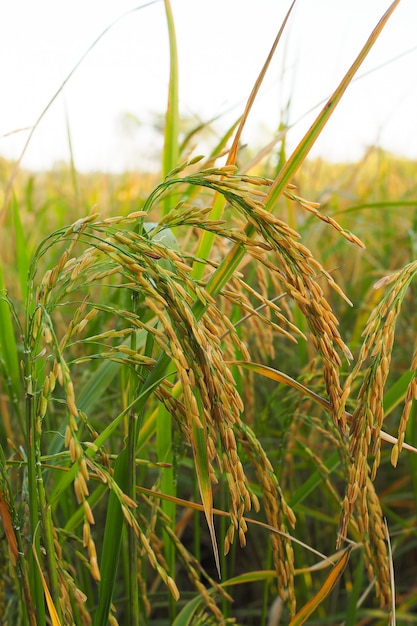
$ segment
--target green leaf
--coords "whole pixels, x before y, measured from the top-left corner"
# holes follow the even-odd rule
[[[249,115],[265,76],[276,50],[290,15],[295,4],[294,0],[289,9],[283,21],[266,60],[255,83],[247,102],[234,137],[233,143],[229,152],[226,164],[228,165],[235,164],[236,162],[240,139],[245,125]],[[202,236],[197,253],[197,258],[208,259],[214,242],[215,235],[207,231]],[[217,220],[221,218],[227,200],[222,196],[216,193],[213,204],[213,209],[210,215],[210,220]],[[193,277],[198,279],[202,277],[204,270],[204,266],[201,262],[195,261],[193,269]]]
[[[266,205],[266,209],[272,211],[277,201],[307,156],[341,99],[358,70],[376,41],[391,15],[401,0],[395,0],[383,16],[374,29],[357,57],[334,92],[321,111],[314,122],[287,161],[279,174],[270,190]]]
[[[175,29],[171,5],[169,0],[164,0],[168,29],[170,53],[170,66],[169,83],[168,100],[165,121],[165,129],[163,159],[163,173],[165,177],[178,163],[179,159],[179,145],[178,141],[179,131],[178,88],[178,59]],[[167,198],[165,204],[163,214],[167,213],[170,209],[169,198]]]
[[[115,493],[111,490],[109,497],[101,558],[100,563],[100,578],[98,589],[98,600],[97,609],[94,615],[93,626],[104,626],[108,623],[108,619],[118,567],[121,549],[122,533],[124,525],[124,518],[121,506],[118,498]],[[121,490],[126,492],[128,488],[128,455],[126,447],[118,457],[115,464],[114,473],[115,479]]]
[[[16,263],[19,279],[21,298],[23,302],[27,302],[27,290],[29,267],[29,263],[27,251],[27,242],[26,242],[16,199],[14,197],[13,208],[13,213],[15,237],[16,255]]]
[[[21,386],[18,353],[13,324],[13,316],[10,302],[7,295],[3,270],[3,266],[0,259],[0,355],[8,375],[10,386],[10,393],[15,401],[20,395]]]

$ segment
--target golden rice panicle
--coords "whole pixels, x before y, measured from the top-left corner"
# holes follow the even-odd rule
[[[349,524],[353,516],[355,510],[355,506],[359,506],[358,502],[360,499],[361,515],[361,522],[364,532],[368,532],[369,515],[367,501],[367,489],[369,468],[366,457],[359,456],[360,460],[358,466],[355,461],[350,464],[348,480],[346,491],[342,504],[342,510],[340,516],[337,541],[336,545],[339,549],[347,536]]]
[[[59,573],[61,586],[60,592],[62,598],[63,618],[65,624],[73,624],[74,606],[75,605],[81,619],[81,623],[87,625],[91,624],[91,616],[86,606],[87,596],[76,585],[71,575],[66,571],[65,564],[62,562]]]
[[[313,202],[307,200],[291,192],[288,187],[284,193],[284,195],[295,202],[314,215],[319,219],[333,227],[341,235],[350,242],[362,248],[366,247],[360,239],[350,232],[345,230],[337,221],[319,211],[320,204]]]
[[[146,569],[144,563],[142,559],[138,558],[137,562],[138,564],[137,570],[138,576],[138,580],[139,592],[146,616],[149,617],[151,613],[152,607],[150,601],[148,597],[148,591],[146,581]]]
[[[187,549],[172,529],[167,525],[165,529],[176,549],[179,558],[182,562],[187,572],[189,579],[198,592],[202,597],[206,607],[216,620],[215,624],[221,624],[225,623],[222,611],[220,610],[211,594],[207,591],[207,585],[202,583],[201,578],[204,577],[209,586],[214,588],[218,594],[229,602],[233,601],[229,594],[224,590],[220,584],[209,576],[200,563]]]
[[[179,591],[175,582],[169,575],[161,552],[157,553],[164,563],[164,567],[159,561],[158,556],[155,552],[151,542],[152,541],[142,529],[133,513],[128,506],[122,503],[122,511],[127,521],[134,531],[142,547],[142,554],[146,554],[148,560],[150,564],[157,572],[159,576],[170,592],[175,600],[178,600],[180,596]],[[154,537],[153,532],[149,532],[149,524],[146,524],[149,535]],[[118,496],[120,497],[126,495],[119,492]],[[158,542],[158,547],[161,545]],[[116,485],[113,487],[117,489]]]
[[[84,478],[80,470],[74,480],[74,490],[76,494],[77,500],[83,507],[83,514],[84,518],[83,527],[83,547],[87,549],[91,574],[95,581],[99,581],[101,577],[98,562],[95,544],[91,531],[91,525],[95,525],[95,521],[93,513],[87,498],[88,492]]]
[[[374,485],[370,476],[370,467],[366,465],[364,485],[360,488],[355,479],[356,470],[353,463],[350,469],[350,478],[347,492],[344,499],[337,544],[338,549],[347,535],[348,526],[350,519],[356,529],[365,548],[366,564],[370,581],[375,580],[376,594],[383,609],[391,606],[391,590],[386,528],[379,500]]]
[[[367,494],[369,514],[369,531],[367,532],[362,524],[362,514],[360,509],[356,517],[361,535],[365,548],[366,564],[370,581],[375,580],[375,584],[376,594],[382,608],[389,608],[392,604],[392,596],[390,580],[389,555],[387,543],[388,537],[381,507],[373,482],[368,478],[367,490]]]
[[[253,499],[249,484],[238,456],[233,427],[240,422],[240,415],[243,405],[228,365],[225,361],[221,341],[224,326],[217,327],[213,323],[213,319],[218,319],[219,315],[215,304],[207,299],[208,309],[198,324],[188,303],[177,290],[176,283],[161,276],[159,286],[166,304],[151,302],[149,298],[146,302],[159,319],[164,329],[165,352],[170,355],[175,366],[182,389],[182,400],[185,409],[184,416],[188,427],[187,438],[191,445],[195,445],[191,436],[194,425],[200,428],[205,428],[207,439],[214,442],[209,457],[211,478],[215,480],[215,474],[210,462],[217,456],[214,443],[219,435],[223,452],[221,466],[226,475],[230,493],[232,517],[241,543],[245,542],[246,526],[243,519],[244,512],[250,509]]]
[[[331,308],[318,281],[319,275],[326,279],[330,286],[336,289],[341,296],[343,295],[329,275],[315,260],[306,248],[295,242],[294,258],[297,262],[297,274],[292,269],[292,265],[288,269],[288,280],[293,286],[291,293],[295,291],[299,293],[301,297],[297,302],[310,327],[313,343],[318,353],[322,356],[326,386],[332,408],[333,420],[344,435],[346,428],[344,407],[341,400],[343,396],[339,379],[339,369],[341,365],[339,351],[345,356],[348,361],[352,358],[351,352],[340,336],[338,328],[338,321]]]
[[[226,553],[234,537],[234,531],[237,530],[241,546],[245,543],[244,533],[246,532],[246,524],[243,518],[245,511],[250,509],[252,503],[246,477],[236,451],[236,444],[234,441],[234,435],[231,428],[226,436],[224,429],[221,427],[221,436],[224,446],[224,450],[222,460],[222,466],[228,483],[230,498],[230,510],[231,524],[235,529],[229,532]],[[233,447],[230,447],[230,443],[233,438]]]
[[[149,532],[148,530],[147,534],[150,544],[158,562],[165,571],[168,571],[168,565],[165,559],[163,551],[164,548],[162,540],[157,536],[155,532]],[[150,525],[151,527],[155,526],[157,515],[156,511],[154,511]],[[146,520],[143,520],[145,523],[146,524]],[[144,526],[146,529],[146,525]]]
[[[389,285],[389,289],[378,305],[372,311],[364,331],[364,341],[355,367],[352,373],[352,377],[356,377],[367,358],[371,358],[372,362],[367,371],[359,396],[358,401],[367,407],[366,415],[366,440],[369,446],[371,435],[373,440],[372,451],[374,455],[374,461],[371,478],[375,478],[380,459],[380,435],[384,418],[382,399],[389,372],[394,341],[396,322],[401,309],[401,305],[410,283],[417,271],[417,262],[413,262],[391,276],[382,278],[375,286],[376,290]],[[393,465],[396,465],[403,442],[413,400],[416,394],[417,387],[413,377],[408,387],[398,431],[398,443],[393,446],[391,458]],[[351,450],[358,449],[355,441],[360,429],[353,424],[352,431]],[[410,370],[415,371],[417,360],[414,355]]]
[[[337,328],[338,322],[318,282],[319,277],[324,280],[342,296],[343,294],[325,270],[314,258],[309,250],[295,239],[294,234],[287,231],[280,223],[261,223],[262,217],[254,211],[257,217],[253,222],[254,227],[259,231],[261,236],[267,239],[273,249],[274,260],[271,264],[263,254],[255,254],[251,251],[252,256],[270,270],[282,284],[285,291],[291,296],[309,324],[314,347],[323,358],[324,372],[327,390],[332,407],[333,419],[343,433],[346,432],[345,413],[342,401],[343,396],[339,379],[339,370],[341,363],[340,352],[350,361],[352,357],[351,352],[343,341]]]
[[[393,446],[391,458],[392,465],[396,467],[398,460],[399,453],[401,452],[404,441],[407,426],[411,413],[413,403],[417,398],[417,350],[413,356],[411,367],[412,378],[407,387],[404,405],[399,423],[397,436],[398,442]]]
[[[239,439],[254,467],[262,491],[266,517],[269,525],[283,533],[288,533],[288,526],[294,527],[296,519],[292,509],[288,506],[271,464],[262,446],[251,429],[245,424],[239,430]],[[271,541],[275,568],[277,573],[279,593],[282,599],[288,601],[290,611],[293,616],[296,610],[296,603],[294,581],[294,554],[290,539],[282,534],[271,533]]]
[[[298,290],[297,280],[301,283],[305,282],[304,286],[308,288],[312,285],[319,290],[316,278],[320,275],[326,279],[329,283],[342,297],[346,298],[331,277],[316,260],[308,249],[298,241],[299,235],[284,222],[266,210],[260,202],[252,203],[245,197],[246,203],[238,203],[234,205],[245,217],[256,230],[260,240],[268,243],[278,256],[278,263],[274,264],[276,268],[276,274],[283,280],[294,285]],[[314,301],[315,294],[302,287],[306,294],[300,293],[301,299],[307,302]],[[341,341],[339,336],[336,342],[346,355],[351,358],[350,352],[345,344]],[[326,301],[326,308],[330,312],[330,307]]]
[[[304,335],[292,321],[292,313],[284,297],[286,293],[282,291],[282,285],[274,278],[274,274],[267,269],[269,264],[263,258],[260,263],[256,264],[258,279],[258,286],[254,288],[239,277],[234,277],[222,292],[225,302],[225,306],[239,307],[242,311],[242,316],[238,323],[246,330],[245,335],[249,336],[262,356],[266,355],[272,358],[274,356],[273,333],[277,333],[295,343],[298,337],[305,339]],[[270,299],[267,292],[266,279],[272,279],[274,298]],[[255,251],[252,255],[255,260],[260,257]],[[276,268],[272,266],[272,272],[276,272]]]
[[[68,422],[65,431],[65,446],[69,451],[71,463],[75,465],[77,469],[73,482],[74,491],[78,504],[82,505],[84,521],[83,528],[83,544],[86,549],[88,554],[91,574],[94,579],[100,581],[100,573],[94,539],[93,539],[90,526],[95,524],[93,512],[87,499],[89,495],[88,481],[90,480],[89,465],[92,466],[86,457],[82,446],[78,438],[78,424],[77,419],[80,415],[76,406],[74,388],[70,375],[69,369],[63,358],[59,363],[55,362],[54,370],[59,370],[60,374],[57,375],[63,386],[66,394],[68,411]]]
[[[256,338],[258,351],[262,355],[267,355],[271,358],[274,358],[273,337],[273,329],[271,323],[272,313],[272,309],[267,305],[268,301],[268,287],[267,274],[261,264],[256,266],[256,276],[259,295],[262,295],[262,308],[263,319],[266,323],[259,324],[261,332],[259,334],[255,332],[253,336]]]
[[[86,610],[84,605],[87,598],[75,585],[73,580],[65,569],[65,563],[60,562],[60,567],[58,575],[59,579],[59,595],[60,607],[63,619],[65,624],[73,624],[73,604],[75,604],[80,613],[80,615],[84,621],[82,623],[88,624],[92,623],[90,617]]]
[[[388,292],[371,312],[363,334],[364,340],[355,366],[349,378],[349,382],[358,376],[367,359],[372,359],[371,364],[367,367],[362,385],[360,389],[357,401],[357,410],[353,413],[350,437],[350,451],[356,465],[367,455],[372,446],[372,452],[374,456],[371,479],[374,479],[379,465],[380,459],[381,432],[384,420],[383,403],[383,396],[389,372],[396,324],[402,301],[409,283],[417,270],[417,263],[413,263],[390,277],[378,282],[376,288],[390,284],[390,288]],[[403,413],[399,427],[399,441],[392,449],[392,461],[395,466],[404,439],[404,435],[414,392],[415,383],[411,381],[406,397]]]
[[[89,558],[90,568],[91,573],[94,580],[100,581],[101,577],[98,562],[95,543],[90,535],[90,537],[87,548]]]

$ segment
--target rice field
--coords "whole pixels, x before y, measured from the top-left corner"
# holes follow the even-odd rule
[[[416,624],[417,435],[415,426],[416,370],[414,279],[417,272],[415,164],[371,147],[359,163],[337,164],[308,159],[308,153],[382,28],[381,21],[309,131],[292,154],[286,154],[285,141],[236,167],[240,136],[268,61],[240,120],[210,156],[190,156],[179,131],[174,52],[160,173],[79,174],[72,163],[38,175],[0,160],[0,178],[3,192],[0,280],[0,514],[3,536],[0,546],[0,622],[26,625],[187,624]],[[171,42],[176,31],[168,10]]]

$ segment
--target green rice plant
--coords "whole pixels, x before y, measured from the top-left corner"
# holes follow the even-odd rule
[[[308,132],[273,179],[236,170],[235,162],[240,133],[268,64],[263,69],[238,128],[225,166],[218,166],[215,158],[192,158],[177,166],[179,152],[175,36],[169,2],[165,2],[171,43],[171,77],[165,141],[163,178],[135,211],[105,217],[93,212],[44,236],[29,259],[26,253],[24,224],[16,205],[13,215],[21,301],[6,289],[6,277],[0,274],[1,357],[2,425],[0,444],[0,515],[11,563],[3,615],[19,624],[68,624],[149,623],[202,624],[231,622],[233,593],[239,585],[254,585],[261,598],[253,623],[266,623],[269,603],[269,623],[278,623],[278,613],[291,624],[303,624],[316,613],[320,623],[334,623],[335,618],[352,623],[371,614],[372,608],[361,606],[366,569],[383,620],[394,615],[392,552],[376,483],[382,460],[381,439],[392,444],[391,462],[396,466],[401,448],[417,451],[405,443],[405,435],[415,436],[410,420],[415,394],[415,355],[410,370],[386,393],[396,322],[417,269],[414,261],[376,285],[390,290],[374,304],[356,360],[339,331],[330,293],[350,304],[326,266],[300,240],[299,233],[278,215],[282,201],[297,207],[352,249],[363,246],[358,237],[302,197],[291,182],[397,3],[392,4]],[[275,384],[274,412],[282,385],[291,393],[282,409],[281,450],[275,450],[274,434],[255,419],[254,389],[260,377]],[[290,346],[305,341],[314,359],[296,377],[254,359],[252,353],[274,358],[274,341]],[[236,544],[248,551],[253,527],[268,534],[269,548],[261,550],[261,568],[245,563],[245,572],[236,571],[241,554]],[[201,544],[197,558],[185,534],[201,511],[206,519],[196,536],[208,549],[211,565],[204,567]],[[385,416],[404,401],[396,439],[383,430]],[[405,615],[409,608],[405,600],[400,607]]]

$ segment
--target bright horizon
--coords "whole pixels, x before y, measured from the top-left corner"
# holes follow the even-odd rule
[[[78,170],[120,171],[143,168],[157,160],[162,137],[149,129],[166,109],[169,63],[167,33],[163,2],[157,2],[120,19],[85,58],[36,130],[21,166],[41,170],[70,159],[67,123],[69,128],[75,164]],[[288,105],[288,146],[293,149],[320,110],[317,105],[331,95],[390,3],[389,0],[298,0],[246,127],[243,141],[258,149],[271,140],[278,127],[281,112]],[[3,97],[0,106],[0,156],[17,159],[28,136],[28,131],[14,132],[32,126],[70,71],[95,40],[112,22],[141,5],[132,1],[90,0],[62,4],[49,0],[17,0],[0,9],[0,53],[3,60],[0,70]],[[171,0],[176,27],[179,57],[180,115],[206,121],[218,116],[214,128],[220,137],[242,111],[291,1],[260,0],[256,13],[250,0],[213,0],[208,4],[199,0]],[[417,46],[415,35],[417,4],[414,0],[402,0],[367,58],[345,96],[310,155],[334,161],[359,160],[368,146],[375,145],[406,158],[417,159],[417,86],[416,82]],[[207,145],[196,146],[196,152],[206,151]]]

